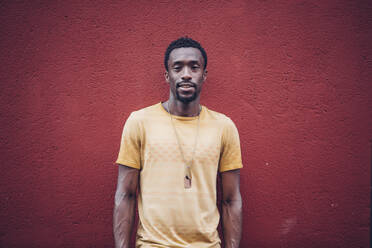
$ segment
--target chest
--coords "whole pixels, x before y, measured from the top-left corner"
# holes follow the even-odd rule
[[[151,122],[145,128],[143,134],[143,157],[145,161],[150,159],[153,160],[161,159],[162,161],[173,160],[183,160],[182,155],[187,162],[193,158],[197,162],[209,162],[218,163],[221,147],[222,130],[217,125],[213,125],[213,123],[200,121],[198,126],[197,120],[189,121],[182,121],[174,120],[173,123],[168,119]]]

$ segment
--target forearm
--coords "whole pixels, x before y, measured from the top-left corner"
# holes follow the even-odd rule
[[[115,204],[113,218],[113,224],[115,243],[115,248],[128,248],[133,228],[134,222],[135,212],[136,198],[136,194],[124,194],[116,193],[115,198]]]
[[[222,206],[222,216],[223,232],[225,244],[225,248],[238,248],[240,241],[241,237],[242,215],[242,201],[240,196],[238,199],[232,200],[224,200]]]

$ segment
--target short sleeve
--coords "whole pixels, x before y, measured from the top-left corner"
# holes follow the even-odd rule
[[[222,172],[230,170],[238,169],[243,167],[242,162],[241,154],[240,141],[238,131],[235,125],[231,119],[228,119],[227,124],[224,126],[222,136],[221,156],[220,158],[219,171]]]
[[[139,169],[141,168],[141,140],[140,127],[138,121],[134,117],[132,113],[128,118],[124,126],[122,134],[120,148],[118,156],[116,163]]]

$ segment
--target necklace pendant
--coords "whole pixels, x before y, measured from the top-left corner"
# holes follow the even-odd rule
[[[189,166],[186,166],[185,170],[184,183],[184,187],[187,188],[191,188],[192,177],[191,174],[191,170]]]
[[[186,175],[184,178],[184,188],[186,189],[191,188],[191,178],[188,178]]]

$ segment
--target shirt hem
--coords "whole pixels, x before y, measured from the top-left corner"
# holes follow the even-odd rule
[[[128,160],[121,160],[119,159],[114,163],[119,164],[129,167],[137,169],[140,169],[140,165],[139,167],[138,164],[132,161]]]
[[[232,170],[239,169],[243,168],[243,167],[242,163],[238,164],[233,164],[228,166],[224,166],[224,168],[220,169],[219,168],[219,172],[223,172]]]

